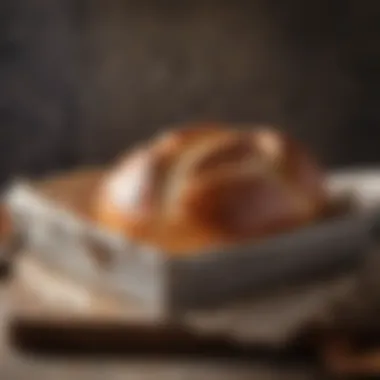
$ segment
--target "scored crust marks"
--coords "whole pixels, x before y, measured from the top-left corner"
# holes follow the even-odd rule
[[[283,158],[285,151],[285,144],[284,137],[278,132],[270,128],[261,128],[253,131],[254,137],[254,142],[256,146],[262,153],[265,158],[273,162],[279,161]]]
[[[111,202],[113,207],[122,213],[134,215],[136,217],[142,216],[147,209],[151,207],[152,199],[152,166],[152,160],[147,151],[140,149],[132,154],[126,161],[122,160],[120,165],[111,173],[109,178],[105,182],[106,186],[105,191],[107,199]]]
[[[249,237],[262,236],[277,229],[281,229],[296,221],[294,217],[297,205],[296,200],[292,193],[278,180],[261,172],[254,176],[239,176],[229,181],[221,180],[200,183],[198,188],[194,187],[189,194],[187,201],[187,209],[192,211],[194,218],[199,216],[199,221],[209,228],[213,229],[223,235],[239,237]]]
[[[161,136],[150,144],[145,144],[126,158],[122,158],[118,167],[111,174],[106,183],[106,190],[107,198],[111,199],[114,207],[118,208],[122,213],[135,215],[135,217],[142,216],[147,212],[166,213],[166,208],[176,200],[181,187],[185,180],[190,177],[190,173],[197,169],[197,165],[202,163],[203,156],[209,156],[214,145],[216,149],[222,144],[227,144],[232,135],[230,131],[209,127],[183,129],[179,131],[168,132]]]
[[[257,130],[249,133],[243,132],[236,133],[233,138],[229,138],[227,142],[216,144],[201,157],[194,166],[194,171],[197,175],[191,180],[183,193],[183,202],[190,213],[206,226],[211,227],[224,234],[232,234],[237,237],[257,235],[264,235],[270,230],[281,229],[292,223],[299,223],[294,217],[297,208],[301,205],[296,193],[288,186],[286,180],[276,168],[276,164],[281,161],[285,148],[281,135],[275,132],[264,130]]]
[[[217,241],[230,241],[236,238],[261,236],[301,224],[313,218],[316,211],[316,193],[324,194],[319,183],[321,173],[310,157],[291,139],[276,130],[264,127],[255,129],[248,132],[209,125],[201,127],[170,131],[149,143],[145,144],[125,159],[121,160],[121,164],[110,175],[106,189],[106,199],[112,203],[112,207],[125,221],[134,226],[140,225],[151,234],[166,234],[165,229],[182,226],[189,233],[203,234]]]

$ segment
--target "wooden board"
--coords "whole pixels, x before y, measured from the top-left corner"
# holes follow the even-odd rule
[[[358,215],[351,202],[347,203],[345,209],[337,208],[338,202],[331,202],[331,214],[319,223],[259,242],[196,254],[187,258],[174,258],[152,247],[146,247],[98,226],[88,217],[82,217],[85,213],[91,216],[91,196],[97,193],[97,187],[84,176],[76,179],[76,184],[88,184],[74,193],[75,201],[86,193],[85,205],[78,212],[70,203],[70,193],[66,194],[64,185],[60,187],[60,193],[50,194],[40,185],[21,183],[13,187],[6,198],[17,230],[25,239],[28,255],[73,279],[80,281],[95,291],[107,292],[114,297],[118,294],[121,299],[135,297],[149,309],[148,314],[157,313],[158,318],[181,318],[184,312],[226,305],[228,301],[244,298],[248,294],[256,294],[268,288],[278,288],[289,282],[306,282],[328,272],[333,273],[346,267],[354,267],[361,259],[361,253],[368,240],[368,224],[372,215]]]
[[[128,379],[133,380],[176,380],[180,379],[189,380],[246,380],[250,379],[265,380],[310,380],[315,379],[317,369],[305,363],[294,363],[272,361],[268,362],[255,358],[240,360],[229,360],[225,357],[221,359],[217,357],[209,358],[174,357],[168,356],[156,357],[140,355],[126,355],[115,357],[104,357],[100,356],[75,358],[61,357],[55,358],[42,355],[26,355],[9,344],[9,333],[6,329],[9,309],[8,308],[15,300],[13,296],[21,303],[32,308],[37,299],[21,286],[17,290],[12,283],[13,291],[11,292],[6,285],[0,283],[0,361],[1,375],[3,379],[36,380],[46,379],[65,380],[101,380],[105,379],[112,380]]]
[[[30,262],[26,254],[19,264],[6,298],[8,303],[1,299],[1,325],[0,344],[1,348],[0,363],[3,375],[7,378],[36,378],[52,377],[63,380],[77,378],[86,379],[107,378],[114,380],[127,377],[134,379],[202,379],[235,380],[252,378],[277,380],[318,378],[312,363],[304,363],[278,360],[268,361],[254,355],[242,361],[229,360],[177,358],[156,359],[146,358],[124,358],[120,360],[102,358],[70,362],[66,360],[28,359],[15,352],[8,346],[4,345],[4,335],[4,326],[10,326],[9,322],[22,320],[32,322],[29,326],[41,326],[41,321],[49,329],[49,321],[55,323],[71,322],[118,321],[125,320],[126,316],[141,323],[139,306],[129,303],[122,305],[98,294],[88,294],[81,286],[44,269],[40,263]],[[274,295],[247,304],[235,305],[227,315],[217,310],[211,315],[189,315],[185,325],[180,330],[164,328],[161,333],[147,324],[141,329],[136,328],[136,324],[129,324],[129,334],[134,331],[135,342],[141,342],[145,347],[147,342],[143,337],[148,337],[149,344],[156,340],[156,349],[162,346],[162,342],[173,341],[173,348],[193,346],[199,352],[201,347],[213,350],[226,343],[231,343],[231,337],[243,337],[239,342],[255,341],[280,346],[299,329],[300,324],[323,314],[331,298],[349,290],[354,278],[349,274],[344,277],[332,279],[316,286],[306,287],[297,291],[286,289]],[[88,193],[84,190],[91,182],[95,187],[103,171],[94,170],[77,173],[44,182],[42,187],[52,194],[64,194],[63,201],[75,208],[89,203]],[[77,198],[78,186],[84,196],[81,200]],[[89,182],[83,187],[83,177]]]
[[[182,319],[179,327],[187,333],[209,337],[217,336],[241,344],[252,344],[280,347],[295,338],[303,326],[325,315],[333,297],[337,297],[346,291],[353,279],[352,274],[348,273],[338,278],[323,279],[317,283],[282,288],[271,294],[264,294],[259,298],[247,299],[242,302],[235,302],[218,309],[210,311],[188,312]],[[42,263],[30,259],[27,252],[22,253],[23,258],[17,261],[15,288],[28,289],[29,295],[40,301],[32,303],[18,301],[16,296],[12,310],[12,319],[63,321],[76,321],[83,319],[90,321],[108,321],[112,320],[116,323],[129,323],[132,329],[141,324],[149,329],[166,324],[149,313],[137,303],[129,299],[117,300],[99,292],[93,293],[80,284],[53,272]],[[37,184],[40,191],[86,218],[91,218],[91,194],[95,194],[95,190],[105,171],[97,169],[76,172],[42,181]]]
[[[47,270],[41,264],[31,260],[26,255],[17,263],[16,276],[11,288],[14,296],[10,315],[12,319],[37,322],[74,324],[82,321],[108,323],[126,326],[131,330],[141,327],[149,331],[153,329],[178,329],[186,331],[186,335],[200,335],[207,338],[217,336],[230,341],[243,344],[268,345],[275,347],[280,347],[295,338],[304,325],[327,314],[326,310],[334,295],[338,296],[340,292],[346,292],[352,281],[352,276],[329,279],[317,285],[311,284],[293,289],[287,288],[272,295],[266,295],[259,299],[234,304],[224,309],[205,312],[189,313],[180,324],[174,326],[149,315],[144,308],[131,300],[122,303],[107,296],[92,293],[82,286]],[[33,302],[24,302],[24,297],[36,300]]]

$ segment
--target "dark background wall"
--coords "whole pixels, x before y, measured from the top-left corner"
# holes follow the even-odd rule
[[[323,0],[308,2],[297,0],[212,1],[208,0],[174,2],[111,0],[1,0],[0,8],[0,184],[19,172],[38,173],[82,164],[106,162],[134,142],[147,137],[167,124],[191,120],[218,120],[274,123],[295,134],[312,148],[328,166],[380,162],[380,119],[380,3],[375,1]]]

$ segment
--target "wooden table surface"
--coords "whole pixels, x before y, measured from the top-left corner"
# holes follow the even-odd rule
[[[34,379],[43,380],[47,379],[62,380],[94,380],[101,379],[116,380],[120,379],[153,380],[194,380],[198,379],[239,380],[249,379],[262,380],[266,379],[277,380],[301,380],[321,379],[326,378],[308,363],[297,362],[292,364],[286,361],[264,361],[253,356],[238,360],[227,357],[217,359],[208,357],[188,358],[169,357],[157,359],[145,357],[127,356],[116,358],[87,357],[87,359],[51,358],[21,354],[8,344],[6,323],[7,309],[12,297],[6,284],[0,284],[0,375],[2,380]],[[56,193],[57,189],[70,188],[74,194],[81,194],[83,189],[75,187],[74,177],[70,177],[70,181],[65,178],[53,182],[54,186],[48,187],[52,193]],[[358,178],[354,175],[355,184],[368,184],[368,178]],[[90,173],[95,184],[99,178],[99,173]],[[375,177],[373,173],[365,174],[371,179]],[[378,200],[378,192],[372,196]],[[78,208],[76,204],[67,204],[73,207]],[[343,179],[342,183],[346,184],[347,180]],[[34,301],[25,299],[26,303]],[[79,203],[83,208],[83,201]],[[83,195],[82,200],[87,198]]]
[[[254,357],[236,358],[229,357],[217,358],[196,356],[197,358],[168,356],[159,358],[124,355],[117,358],[107,357],[68,358],[60,357],[49,357],[22,353],[9,343],[9,338],[7,326],[9,306],[12,300],[10,296],[12,294],[7,284],[1,284],[0,289],[0,372],[2,380],[34,379],[43,380],[73,380],[77,379],[84,380],[117,380],[121,379],[142,380],[187,380],[205,379],[210,380],[216,379],[221,380],[240,380],[251,379],[264,380],[268,379],[279,380],[307,380],[324,378],[305,363],[291,363],[284,361],[263,361]]]
[[[9,345],[7,339],[7,309],[12,299],[12,295],[6,282],[0,285],[0,375],[2,380],[34,379],[43,380],[73,380],[77,379],[86,380],[117,380],[122,379],[153,380],[194,380],[198,379],[239,380],[249,379],[262,380],[268,379],[275,380],[299,380],[323,379],[324,377],[311,368],[310,364],[300,362],[292,363],[285,361],[275,361],[267,362],[254,357],[236,359],[226,356],[222,358],[198,357],[173,357],[160,358],[127,356],[116,358],[95,357],[81,358],[51,358],[21,354]],[[63,180],[54,181],[54,185],[49,188],[52,193],[56,192],[56,188],[66,188],[73,187],[72,182]],[[82,189],[74,188],[73,192],[80,194]],[[23,302],[35,302],[26,298]],[[94,175],[94,181],[98,180],[98,176]]]

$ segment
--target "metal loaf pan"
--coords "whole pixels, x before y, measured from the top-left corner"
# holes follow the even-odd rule
[[[42,194],[28,182],[19,182],[13,186],[7,194],[6,201],[16,230],[22,238],[28,254],[55,270],[85,284],[89,287],[117,297],[121,300],[135,298],[144,307],[166,317],[173,317],[192,310],[220,306],[225,302],[253,295],[268,288],[296,281],[301,281],[357,263],[368,244],[368,215],[346,216],[329,220],[320,224],[254,244],[201,253],[185,258],[173,258],[151,247],[142,246],[129,241],[125,238],[100,229],[95,225]]]

